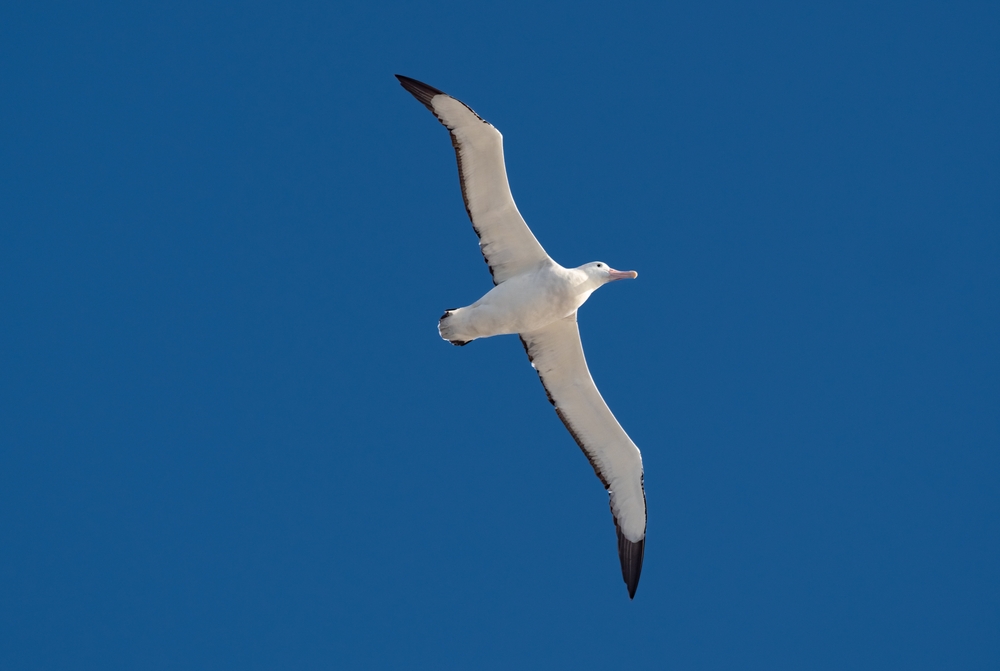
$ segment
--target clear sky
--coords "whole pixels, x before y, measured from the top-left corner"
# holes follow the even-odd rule
[[[0,25],[0,667],[7,669],[996,669],[1000,663],[1000,16],[997,3],[730,3],[338,2],[2,3]],[[640,276],[599,290],[579,314],[591,370],[613,411],[643,452],[649,514],[645,566],[634,602],[622,583],[606,492],[553,411],[515,336],[455,348],[437,338],[441,311],[472,302],[492,286],[464,211],[448,134],[392,77],[410,75],[457,96],[504,132],[513,196],[541,243],[563,266],[601,260]]]

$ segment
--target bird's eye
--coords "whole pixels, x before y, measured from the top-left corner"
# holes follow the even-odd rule
[[[597,266],[599,268],[603,268],[603,264],[602,263],[598,263]]]

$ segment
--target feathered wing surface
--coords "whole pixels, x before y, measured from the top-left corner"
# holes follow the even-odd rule
[[[521,216],[515,204],[508,185],[503,155],[502,137],[499,131],[463,103],[433,87],[408,77],[396,75],[402,86],[430,110],[449,131],[456,154],[461,187],[466,209],[479,238],[481,251],[490,269],[495,284],[499,284],[549,258]]]
[[[634,597],[642,567],[646,521],[646,510],[641,456],[638,449],[615,418],[600,394],[588,369],[579,334],[576,312],[537,331],[520,334],[526,351],[558,415],[589,460],[610,495],[610,505],[616,526],[621,567],[630,598]]]

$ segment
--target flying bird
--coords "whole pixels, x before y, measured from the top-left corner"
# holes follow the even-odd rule
[[[462,347],[475,339],[517,333],[555,411],[586,456],[608,492],[617,534],[620,563],[630,599],[634,597],[642,568],[646,527],[646,511],[641,453],[613,415],[594,384],[584,356],[577,323],[577,311],[595,290],[609,282],[638,276],[635,271],[617,271],[602,262],[591,262],[576,268],[564,268],[549,257],[522,218],[514,202],[506,177],[501,133],[462,102],[429,85],[401,75],[396,75],[402,86],[433,113],[448,130],[456,153],[462,196],[495,287],[470,306],[447,310],[438,322],[440,337]]]

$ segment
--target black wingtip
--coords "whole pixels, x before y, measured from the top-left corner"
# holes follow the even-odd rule
[[[618,540],[618,549],[624,581],[627,587],[630,599],[633,599],[638,585],[642,567],[644,552],[644,538],[636,542],[629,541],[622,533],[616,523],[616,528]]]
[[[396,74],[396,77],[402,86],[424,105],[433,112],[431,101],[436,95],[444,94],[440,90],[414,79],[402,75]]]

